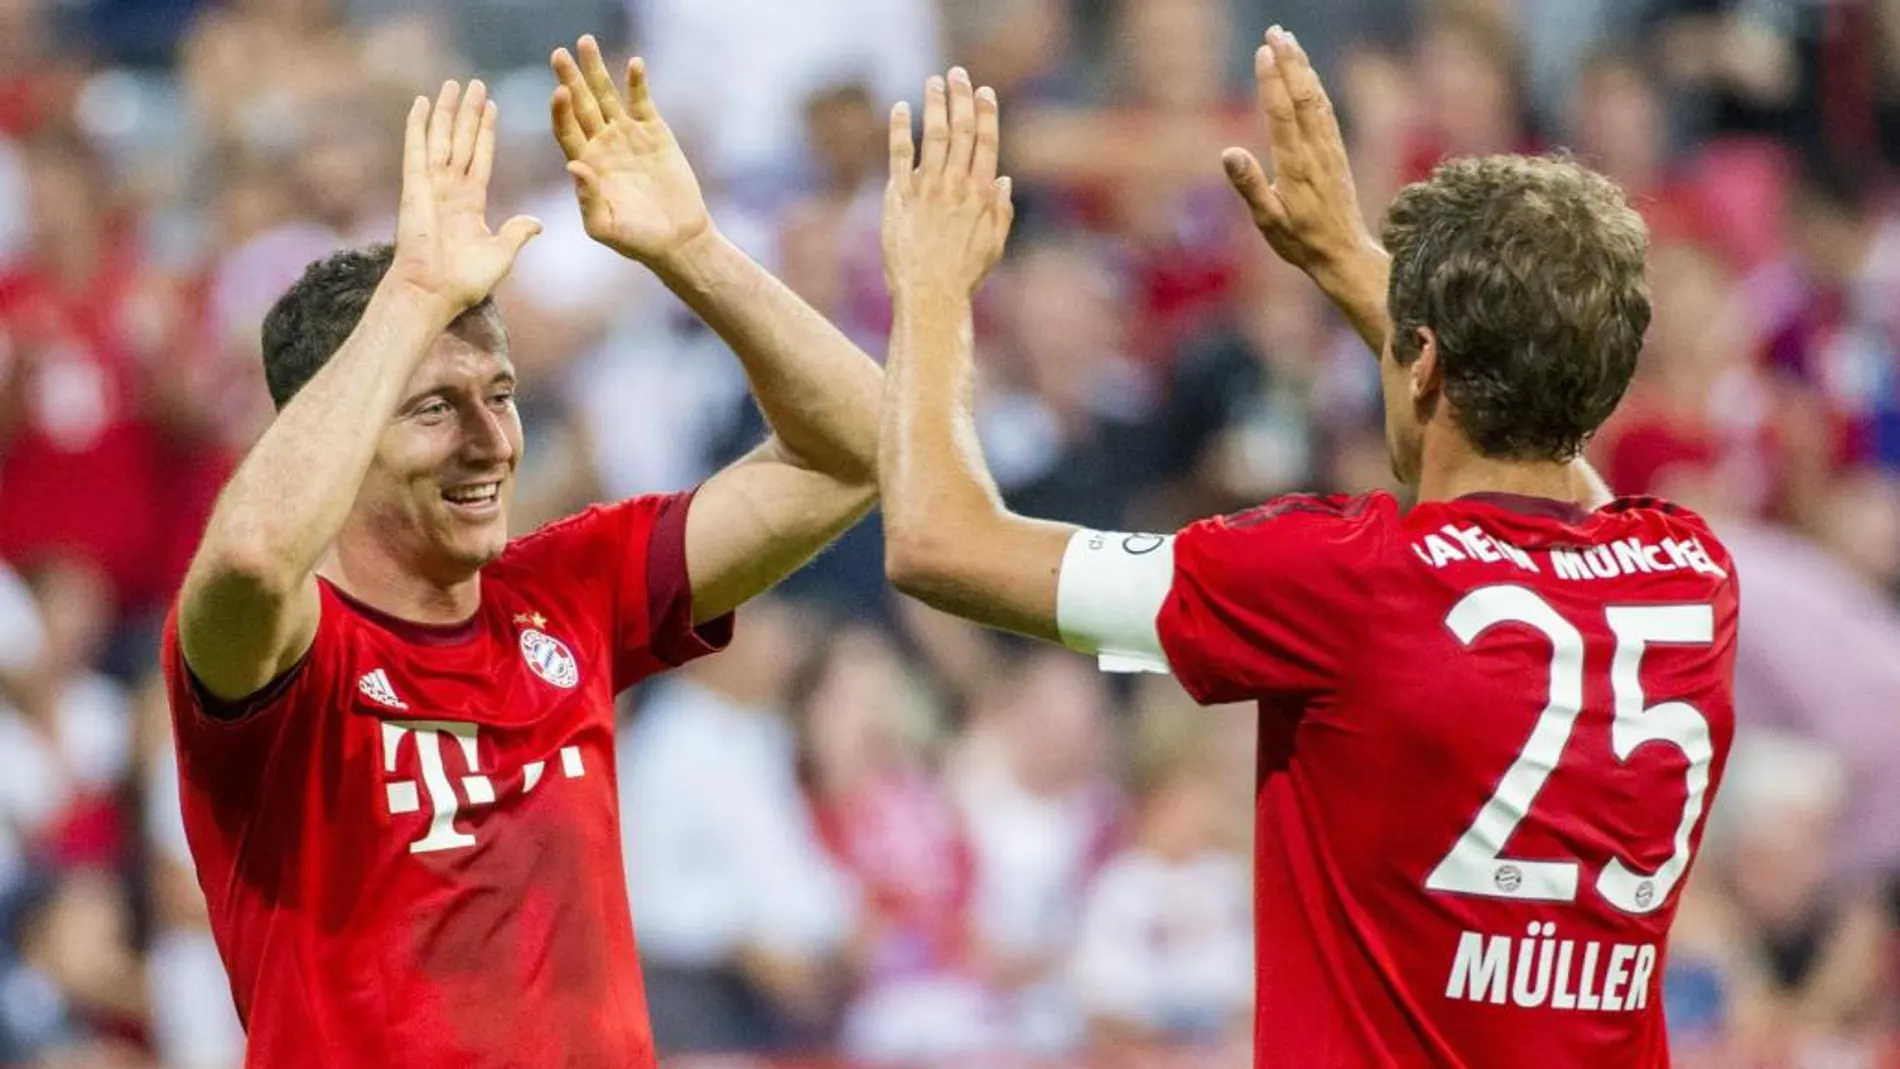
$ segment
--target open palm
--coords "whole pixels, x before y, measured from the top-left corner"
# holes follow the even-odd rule
[[[561,84],[554,91],[551,106],[554,133],[568,161],[567,170],[574,176],[585,227],[590,236],[627,256],[650,265],[659,263],[711,229],[710,217],[700,187],[676,139],[660,115],[648,91],[642,59],[628,62],[625,100],[613,84],[594,38],[586,36],[578,42],[579,62],[564,49],[556,50],[551,64]]]
[[[433,107],[419,96],[411,107],[405,135],[402,189],[392,272],[398,280],[459,310],[481,302],[507,273],[523,245],[541,229],[539,222],[525,216],[513,218],[493,232],[486,222],[488,188],[493,162],[497,116],[495,105],[487,100],[484,84],[472,81],[465,95],[456,82],[446,82]]]

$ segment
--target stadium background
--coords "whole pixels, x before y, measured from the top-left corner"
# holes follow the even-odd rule
[[[1691,1066],[1880,1065],[1895,1027],[1900,855],[1900,222],[1887,186],[1900,151],[1900,4],[1890,0],[666,0],[0,0],[0,558],[0,867],[0,1065],[235,1067],[241,1045],[182,839],[163,702],[152,676],[155,626],[221,479],[269,416],[255,348],[262,311],[312,257],[388,234],[403,100],[448,76],[489,78],[505,120],[493,217],[530,210],[548,224],[505,286],[530,447],[517,501],[523,526],[602,498],[689,486],[763,433],[733,359],[642,271],[587,242],[545,126],[546,52],[586,31],[649,56],[656,93],[707,186],[720,224],[877,355],[888,315],[877,248],[883,108],[953,60],[1000,89],[1021,214],[1009,257],[981,298],[981,421],[988,454],[1014,506],[1107,528],[1158,529],[1288,489],[1386,486],[1373,364],[1309,284],[1272,261],[1219,176],[1218,148],[1257,141],[1246,57],[1271,20],[1296,28],[1339,102],[1369,209],[1445,154],[1569,147],[1626,184],[1652,223],[1655,321],[1633,393],[1592,452],[1618,490],[1676,495],[1714,517],[1746,576],[1740,687],[1744,735],[1678,925],[1666,988],[1674,1038]],[[1247,710],[1197,711],[1168,680],[1104,680],[1077,657],[1010,644],[888,596],[871,524],[746,617],[734,649],[629,697],[621,758],[632,894],[659,1038],[671,1051],[720,1050],[952,1064],[1240,1067],[1249,1005],[1246,851],[1253,740]]]

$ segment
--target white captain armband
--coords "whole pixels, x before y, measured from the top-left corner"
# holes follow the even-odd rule
[[[1158,635],[1156,619],[1172,586],[1174,567],[1173,536],[1083,530],[1076,531],[1067,545],[1058,577],[1057,623],[1065,646],[1077,652],[1094,655],[1103,672],[1170,672]]]

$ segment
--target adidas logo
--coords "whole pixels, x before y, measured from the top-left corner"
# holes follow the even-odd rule
[[[376,669],[361,677],[358,684],[359,690],[370,699],[388,708],[405,711],[408,707],[395,693],[384,670]]]

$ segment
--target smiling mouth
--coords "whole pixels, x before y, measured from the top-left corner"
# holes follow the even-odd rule
[[[499,498],[500,482],[490,482],[447,488],[442,491],[444,499],[453,505],[472,508],[476,508],[497,503]]]

